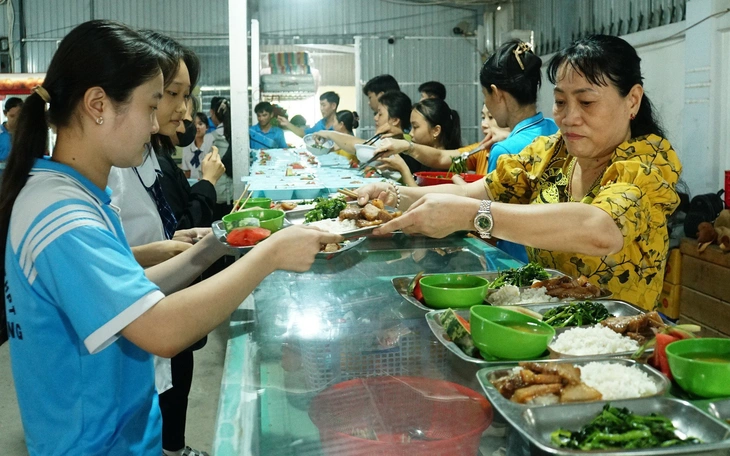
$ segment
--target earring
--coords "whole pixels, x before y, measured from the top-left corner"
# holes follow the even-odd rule
[[[102,125],[104,122],[103,116],[102,118],[101,116],[96,119],[96,123],[99,125]]]
[[[636,114],[632,113],[630,115],[630,120],[634,120],[636,116]]]

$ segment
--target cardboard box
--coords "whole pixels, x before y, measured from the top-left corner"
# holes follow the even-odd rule
[[[676,248],[670,250],[668,259],[666,265],[665,270],[665,274],[664,279],[665,283],[669,283],[677,285],[681,283],[681,261],[682,259],[680,249]]]
[[[660,306],[658,310],[663,314],[672,319],[677,319],[680,315],[680,307],[681,285],[668,283],[665,282],[660,296],[659,303]]]

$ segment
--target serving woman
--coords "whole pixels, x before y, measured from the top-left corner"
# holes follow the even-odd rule
[[[548,66],[548,77],[554,84],[554,117],[561,130],[555,135],[539,138],[517,155],[504,156],[484,181],[462,186],[444,185],[426,189],[394,188],[385,184],[367,185],[358,191],[361,204],[371,197],[387,198],[387,203],[408,210],[403,216],[383,226],[377,233],[386,233],[397,229],[440,237],[459,230],[476,230],[484,237],[494,236],[527,245],[530,259],[573,276],[585,275],[593,283],[611,290],[614,297],[651,309],[655,306],[662,288],[668,245],[667,218],[679,203],[675,186],[681,171],[681,164],[654,116],[652,105],[644,93],[639,58],[632,46],[618,37],[598,35],[579,40],[553,57]]]

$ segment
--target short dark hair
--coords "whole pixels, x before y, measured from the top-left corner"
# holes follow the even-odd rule
[[[540,58],[534,54],[527,44],[515,38],[503,44],[484,64],[480,73],[480,83],[490,94],[492,93],[491,84],[513,96],[518,103],[523,106],[537,103],[537,95],[541,82],[541,68],[542,62]]]
[[[259,114],[263,112],[273,113],[274,110],[272,105],[268,102],[264,101],[259,103],[255,106],[254,110],[256,114]]]
[[[367,96],[370,91],[376,94],[385,93],[392,91],[401,91],[398,83],[394,77],[388,74],[384,74],[372,78],[367,82],[363,88],[363,93]]]
[[[23,101],[21,98],[15,97],[11,97],[6,100],[3,110],[5,114],[6,113],[12,109],[16,107],[22,107],[23,105]]]
[[[332,91],[329,91],[324,93],[319,97],[320,101],[325,100],[330,103],[334,103],[337,107],[338,106],[340,101],[340,98],[338,94]]]
[[[643,86],[643,78],[641,74],[640,59],[635,50],[629,43],[619,37],[604,35],[593,35],[578,40],[559,52],[550,60],[547,70],[547,76],[551,83],[555,84],[558,78],[558,72],[561,66],[568,65],[583,76],[591,84],[604,86],[613,85],[622,97],[627,96],[633,86],[637,84]],[[634,119],[630,121],[631,136],[635,137],[654,134],[665,138],[665,134],[657,117],[652,104],[644,92],[639,109]]]
[[[302,127],[306,126],[306,120],[303,116],[299,115],[295,115],[290,119],[290,123],[295,126]]]
[[[424,93],[430,96],[441,100],[445,100],[446,96],[446,87],[441,83],[437,81],[429,81],[420,85],[418,89],[419,93]]]
[[[204,124],[205,124],[207,128],[209,121],[208,117],[205,113],[201,112],[196,112],[195,117],[199,120]]]
[[[385,93],[378,98],[378,102],[387,108],[389,117],[399,119],[403,130],[406,130],[410,128],[410,114],[412,105],[409,97],[401,91],[390,91]]]

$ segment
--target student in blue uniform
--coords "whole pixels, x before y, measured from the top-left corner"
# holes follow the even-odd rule
[[[303,128],[293,125],[289,120],[282,116],[278,117],[281,126],[288,129],[297,135],[301,137],[321,131],[328,130],[333,130],[337,121],[336,114],[340,99],[338,94],[332,91],[323,93],[320,97],[320,111],[323,118],[310,128]]]
[[[3,108],[3,112],[7,120],[0,127],[0,161],[6,161],[10,152],[12,140],[12,134],[14,133],[17,123],[17,119],[23,104],[23,100],[17,97],[11,97],[6,100]]]
[[[227,269],[198,284],[184,288],[227,250],[210,234],[176,257],[144,271],[134,259],[106,185],[110,167],[140,166],[149,136],[158,130],[155,110],[162,96],[163,79],[157,54],[138,32],[111,21],[90,21],[75,28],[63,39],[48,68],[44,82],[27,98],[14,137],[13,147],[0,192],[0,228],[5,284],[2,303],[8,320],[12,368],[29,454],[47,456],[72,454],[161,456],[161,420],[154,384],[152,354],[170,358],[202,337],[227,318],[266,275],[276,269],[307,271],[323,243],[338,242],[341,237],[300,226],[276,232]],[[49,124],[57,130],[57,141],[51,158],[44,158]]]
[[[263,149],[284,148],[288,147],[284,137],[284,133],[282,129],[271,124],[274,114],[273,106],[268,102],[264,101],[257,104],[254,110],[257,116],[258,123],[250,128],[250,149]]]

